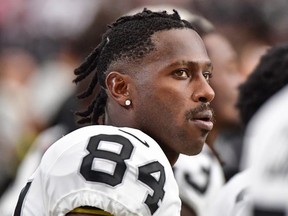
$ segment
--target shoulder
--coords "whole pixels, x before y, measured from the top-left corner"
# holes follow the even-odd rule
[[[183,173],[191,174],[196,176],[192,178],[197,178],[197,174],[198,175],[202,173],[202,175],[205,173],[211,177],[219,178],[220,184],[223,185],[224,183],[224,175],[221,164],[220,163],[216,157],[207,145],[205,144],[203,149],[201,153],[197,155],[193,156],[189,156],[181,154],[180,155],[178,159],[173,168],[175,170],[174,172],[176,176],[176,178]]]
[[[206,144],[201,153],[194,156],[180,155],[178,159],[173,168],[175,177],[177,182],[179,186],[179,193],[181,198],[183,202],[187,203],[198,215],[206,215],[207,207],[213,202],[216,195],[225,182],[224,175],[222,168],[218,160],[209,148]]]
[[[34,196],[41,197],[45,209],[49,210],[52,215],[61,215],[68,212],[76,207],[87,205],[100,208],[117,215],[121,212],[126,212],[130,215],[144,215],[156,213],[154,215],[177,215],[180,211],[180,200],[178,196],[178,188],[173,175],[172,169],[167,158],[155,141],[141,131],[129,128],[120,128],[109,126],[91,126],[79,129],[63,137],[50,147],[45,154],[31,184],[31,193],[34,192]],[[46,193],[40,193],[41,190]]]
[[[51,161],[55,162],[62,157],[67,157],[68,155],[81,158],[85,155],[93,150],[94,151],[103,153],[108,152],[121,155],[121,157],[125,157],[129,158],[129,155],[133,156],[137,155],[139,160],[145,160],[153,158],[157,158],[167,165],[168,161],[164,153],[158,144],[150,137],[141,131],[139,130],[130,128],[98,125],[92,125],[94,126],[89,126],[78,129],[62,137],[49,148],[43,156],[41,165],[48,169],[54,164]]]
[[[259,110],[250,121],[244,141],[243,157],[241,163],[244,168],[249,167],[254,164],[258,164],[263,167],[268,165],[266,163],[273,162],[277,156],[278,152],[283,151],[283,147],[288,146],[282,144],[288,139],[287,135],[288,121],[287,109],[288,105],[288,86],[270,98]],[[273,143],[273,148],[271,148],[271,143]],[[261,148],[258,146],[261,145]]]
[[[287,214],[287,207],[288,191],[287,177],[288,169],[287,161],[288,155],[288,144],[287,146],[288,136],[287,132],[288,128],[288,117],[287,113],[288,101],[288,86],[281,90],[267,101],[255,115],[251,121],[245,143],[246,157],[242,159],[242,163],[248,167],[253,174],[253,178],[250,179],[250,190],[249,195],[251,200],[250,203],[243,205],[243,213],[240,215],[248,215],[252,212],[263,212],[273,214],[277,213],[283,215]]]

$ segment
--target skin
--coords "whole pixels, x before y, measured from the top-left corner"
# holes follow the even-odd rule
[[[239,125],[240,120],[239,113],[236,107],[235,107],[238,95],[238,86],[243,82],[244,78],[237,66],[237,57],[235,51],[226,38],[217,33],[211,33],[203,37],[203,40],[205,44],[210,57],[213,63],[213,79],[211,79],[210,84],[214,90],[216,95],[215,99],[210,103],[216,115],[216,121],[213,129],[209,135],[207,141],[208,145],[212,145],[219,131],[223,129],[234,127]]]
[[[180,153],[191,155],[197,154],[201,151],[207,136],[213,125],[211,116],[212,112],[208,105],[213,99],[215,94],[208,81],[212,70],[212,66],[201,38],[194,30],[186,29],[175,29],[157,32],[152,37],[152,41],[155,45],[156,49],[144,57],[141,62],[132,63],[127,71],[127,63],[113,65],[114,68],[108,74],[106,78],[107,93],[108,97],[106,109],[105,124],[117,126],[125,126],[139,129],[154,138],[163,150],[172,166],[175,163]],[[133,103],[129,106],[125,106],[125,99],[130,99]],[[199,111],[201,106],[205,108]],[[193,114],[190,111],[198,111]]]

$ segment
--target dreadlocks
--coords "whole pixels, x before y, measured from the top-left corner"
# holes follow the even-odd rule
[[[114,23],[108,26],[108,30],[103,34],[101,42],[74,72],[76,76],[75,83],[77,83],[84,79],[90,74],[94,72],[92,79],[87,89],[78,95],[79,100],[85,98],[92,94],[97,84],[101,85],[101,89],[94,101],[89,105],[88,109],[82,112],[77,112],[75,113],[83,118],[77,123],[86,123],[99,124],[99,118],[104,114],[107,98],[105,80],[107,74],[109,70],[109,66],[113,63],[117,61],[125,60],[125,62],[140,60],[156,48],[151,39],[151,36],[156,32],[164,30],[187,28],[194,29],[190,23],[181,19],[177,11],[174,10],[174,14],[169,14],[165,11],[161,12],[155,12],[145,9],[143,11],[132,16],[125,16],[121,17]]]

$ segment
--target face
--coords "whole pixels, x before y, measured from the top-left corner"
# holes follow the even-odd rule
[[[202,41],[196,32],[190,29],[173,30],[157,32],[151,37],[156,46],[156,50],[149,54],[145,57],[142,64],[137,69],[138,71],[135,76],[134,83],[135,93],[132,98],[134,117],[138,128],[148,134],[158,142],[166,154],[169,160],[169,155],[173,155],[181,153],[192,155],[200,152],[208,133],[213,128],[212,117],[212,112],[207,104],[214,99],[214,92],[209,84],[209,79],[211,75],[212,65]]]
[[[237,67],[236,58],[236,54],[232,47],[229,43],[227,39],[216,33],[212,33],[207,35],[203,37],[204,42],[207,48],[208,52],[210,58],[213,63],[213,79],[211,79],[210,84],[214,90],[216,95],[214,99],[211,104],[215,112],[216,123],[215,127],[225,128],[235,125],[239,124],[239,116],[238,111],[235,106],[238,95],[238,87],[243,79],[241,74]]]

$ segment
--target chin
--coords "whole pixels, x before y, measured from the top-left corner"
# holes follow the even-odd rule
[[[204,145],[204,142],[200,142],[202,143],[194,143],[192,147],[191,144],[189,145],[187,149],[183,150],[185,151],[181,153],[187,155],[191,156],[199,154],[202,150]]]

